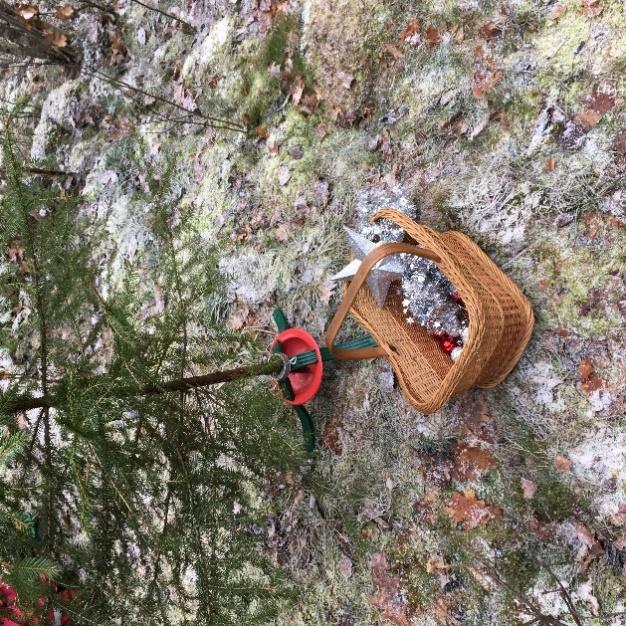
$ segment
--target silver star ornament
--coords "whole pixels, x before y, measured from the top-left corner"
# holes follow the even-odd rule
[[[371,270],[367,278],[367,284],[372,295],[379,306],[383,307],[392,281],[401,281],[404,269],[402,264],[396,259],[388,257],[378,262]],[[370,252],[383,242],[375,243],[351,229],[344,227],[348,237],[352,251],[356,258],[339,272],[330,278],[333,280],[345,280],[353,278],[360,267],[362,259]]]

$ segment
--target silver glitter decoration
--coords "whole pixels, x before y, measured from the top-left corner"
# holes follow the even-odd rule
[[[375,300],[379,306],[383,307],[392,282],[402,280],[404,265],[397,259],[388,257],[383,259],[376,264],[369,273],[367,279],[367,284]],[[338,273],[330,278],[332,280],[351,279],[357,272],[363,258],[378,245],[349,228],[344,228],[348,236],[352,250],[356,258]]]
[[[404,268],[401,283],[403,295],[403,308],[408,324],[420,324],[433,334],[442,333],[458,340],[461,345],[467,324],[467,318],[464,306],[453,297],[455,289],[447,278],[432,261],[415,256],[402,254],[397,257]],[[362,190],[357,194],[356,203],[357,218],[356,223],[357,230],[365,237],[376,243],[401,242],[404,238],[404,231],[392,222],[385,220],[370,222],[370,217],[377,211],[383,208],[393,208],[402,212],[412,219],[417,218],[417,209],[401,188],[396,187],[392,189],[372,188]]]
[[[388,220],[380,220],[376,222],[370,222],[370,217],[376,212],[384,208],[393,208],[405,214],[412,219],[417,218],[417,211],[415,206],[398,186],[391,190],[380,188],[370,188],[362,190],[357,194],[356,203],[357,218],[356,223],[356,229],[365,237],[374,242],[401,242],[404,237],[404,231],[398,226]]]
[[[427,259],[410,255],[401,255],[404,269],[401,285],[403,294],[403,309],[408,323],[419,324],[434,334],[442,333],[456,339],[461,339],[467,323],[465,308],[456,296],[454,287],[435,263]]]

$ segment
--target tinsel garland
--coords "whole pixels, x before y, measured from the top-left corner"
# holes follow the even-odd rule
[[[434,262],[417,256],[403,254],[398,256],[404,268],[401,282],[403,310],[408,324],[417,324],[423,327],[438,339],[443,350],[451,355],[454,361],[459,356],[467,336],[467,313],[461,299],[452,284]],[[404,230],[389,220],[370,221],[370,217],[379,209],[389,207],[401,211],[414,220],[417,215],[416,207],[400,189],[389,190],[371,189],[361,192],[357,197],[357,219],[356,230],[371,241],[377,243],[401,242],[404,238]]]

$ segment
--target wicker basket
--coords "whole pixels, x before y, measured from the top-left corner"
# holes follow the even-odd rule
[[[475,385],[487,388],[495,386],[507,376],[519,360],[531,336],[534,320],[531,305],[519,289],[476,244],[463,234],[455,231],[437,232],[418,224],[402,213],[392,209],[384,209],[373,215],[372,220],[387,219],[402,227],[412,243],[393,243],[380,245],[364,258],[356,275],[347,288],[342,302],[326,333],[327,346],[337,360],[359,359],[383,356],[390,360],[404,393],[422,413],[432,413],[442,407],[452,395],[462,392]],[[440,347],[439,343],[422,326],[406,324],[399,295],[389,295],[384,308],[378,306],[364,283],[371,268],[385,256],[399,253],[413,254],[433,260],[446,275],[459,293],[468,313],[468,335],[458,360],[454,362]],[[372,335],[380,347],[355,350],[340,350],[334,347],[336,336],[348,312]]]

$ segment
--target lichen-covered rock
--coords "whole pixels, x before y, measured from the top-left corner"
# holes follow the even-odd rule
[[[35,129],[30,153],[32,159],[40,161],[46,159],[50,154],[50,149],[55,150],[58,146],[58,134],[64,131],[70,132],[76,127],[75,118],[78,111],[78,93],[82,87],[81,81],[76,80],[63,83],[58,87],[49,92],[43,104],[38,124]]]

